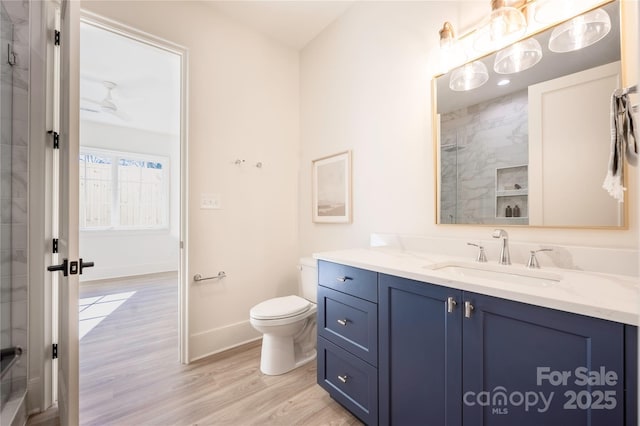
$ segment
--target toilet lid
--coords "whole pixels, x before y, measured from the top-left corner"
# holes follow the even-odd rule
[[[311,303],[307,300],[298,296],[293,295],[289,296],[273,298],[260,303],[253,307],[250,311],[250,316],[255,319],[276,319],[289,317],[297,315],[309,310]]]

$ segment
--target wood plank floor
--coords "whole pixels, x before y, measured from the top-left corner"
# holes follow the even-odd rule
[[[334,401],[316,383],[316,363],[311,363],[283,376],[266,376],[259,371],[260,341],[186,365],[179,364],[178,345],[177,277],[173,275],[158,276],[95,284],[81,285],[81,299],[126,292],[136,292],[81,340],[80,349],[80,419],[82,425],[346,425],[361,424],[355,417]]]

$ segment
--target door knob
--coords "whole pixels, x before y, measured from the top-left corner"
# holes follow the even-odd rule
[[[86,268],[94,267],[95,265],[93,261],[89,262],[84,262],[82,258],[80,258],[79,261],[79,274],[81,274],[83,273],[83,269]]]
[[[62,263],[61,264],[48,266],[46,270],[54,272],[57,271],[62,271],[64,276],[68,276],[68,259],[64,259]]]
[[[82,274],[84,268],[94,267],[95,266],[94,262],[84,262],[83,259],[79,259],[79,261],[74,261],[70,262],[65,258],[61,264],[48,266],[47,270],[52,272],[57,271],[62,271],[64,276]]]

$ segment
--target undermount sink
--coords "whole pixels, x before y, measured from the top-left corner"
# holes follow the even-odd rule
[[[425,266],[426,269],[437,270],[450,273],[459,277],[487,279],[512,284],[520,284],[540,286],[548,286],[562,281],[562,276],[555,273],[543,271],[527,269],[516,266],[507,266],[478,263],[472,263],[453,261],[448,261]]]

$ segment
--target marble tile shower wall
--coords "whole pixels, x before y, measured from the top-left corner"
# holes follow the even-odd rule
[[[17,1],[2,0],[2,5],[11,21],[7,28],[12,30],[12,34],[7,34],[8,40],[13,40],[12,47],[15,54],[15,65],[6,67],[6,45],[3,46],[2,87],[2,118],[0,134],[0,181],[1,189],[0,230],[2,267],[0,271],[2,286],[1,308],[2,314],[2,346],[8,341],[11,346],[20,346],[25,351],[19,361],[3,379],[2,383],[3,399],[22,394],[26,389],[27,369],[27,328],[28,308],[27,245],[28,155],[29,35],[29,0]],[[6,89],[13,95],[5,100]],[[10,114],[4,114],[5,108],[10,108]],[[4,19],[1,31],[5,31]],[[6,41],[4,33],[1,38]]]
[[[527,91],[524,90],[441,115],[441,223],[495,224],[504,223],[504,219],[496,219],[496,168],[528,164],[528,102]]]

